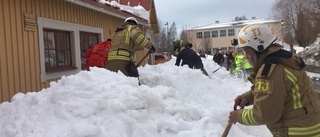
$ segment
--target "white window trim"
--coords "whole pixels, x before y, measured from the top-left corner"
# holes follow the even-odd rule
[[[82,25],[66,22],[55,20],[39,17],[38,16],[37,21],[38,25],[39,49],[41,73],[40,74],[41,78],[41,82],[45,82],[45,81],[53,79],[60,78],[64,76],[75,74],[81,71],[81,58],[80,51],[81,53],[80,46],[80,31],[95,33],[99,33],[99,38],[100,42],[103,37],[103,29],[101,28],[94,27]],[[72,32],[70,33],[71,41],[71,46],[72,52],[71,57],[73,61],[73,66],[74,66],[78,69],[55,72],[46,72],[45,69],[45,58],[44,51],[43,32],[43,28],[60,30]]]

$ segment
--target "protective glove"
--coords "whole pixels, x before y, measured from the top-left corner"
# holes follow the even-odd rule
[[[149,53],[155,53],[156,50],[154,46],[152,45],[150,49],[149,48]]]
[[[235,102],[234,106],[234,110],[238,110],[238,108],[239,106],[242,110],[244,108],[249,101],[245,96],[242,96],[240,95],[236,97],[234,101]]]

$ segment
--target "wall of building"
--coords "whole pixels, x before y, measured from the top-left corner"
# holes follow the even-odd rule
[[[214,53],[216,48],[223,49],[223,52],[230,48],[232,49],[235,48],[235,47],[231,45],[231,40],[238,37],[238,34],[241,28],[245,26],[246,25],[239,25],[235,26],[230,26],[226,27],[212,28],[197,30],[190,31],[189,33],[194,33],[201,32],[210,31],[210,35],[212,31],[226,30],[227,35],[224,37],[212,37],[212,34],[209,39],[207,38],[197,39],[195,34],[191,36],[194,36],[195,42],[197,48],[196,51],[200,50],[201,49],[207,49],[204,43],[208,43],[209,40],[209,48],[211,45],[211,52],[209,53]],[[273,31],[275,36],[277,36],[277,42],[281,43],[283,41],[282,32],[282,27],[281,22],[270,22],[266,23],[272,30]],[[228,36],[228,29],[234,29],[235,34],[233,35],[235,36]]]

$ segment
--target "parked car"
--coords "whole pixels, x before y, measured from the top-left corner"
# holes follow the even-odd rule
[[[165,53],[154,53],[154,59],[155,59],[154,63],[155,65],[167,62],[168,61],[172,58]]]

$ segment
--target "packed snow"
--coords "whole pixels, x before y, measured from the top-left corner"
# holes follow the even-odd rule
[[[318,34],[318,36],[317,40],[307,47],[306,48],[303,52],[299,53],[303,59],[304,59],[306,64],[310,65],[314,65],[315,66],[320,67],[320,34]]]
[[[222,134],[227,124],[229,113],[233,108],[233,101],[236,96],[244,92],[250,88],[251,84],[241,79],[230,76],[227,70],[223,67],[214,73],[211,72],[220,67],[212,61],[212,55],[206,58],[202,58],[206,70],[208,71],[210,78],[202,74],[201,70],[196,70],[190,69],[186,66],[178,67],[174,65],[176,59],[174,58],[164,64],[154,65],[147,65],[143,67],[139,67],[141,86],[138,86],[138,78],[127,77],[121,73],[115,73],[102,68],[93,67],[90,71],[82,71],[74,75],[62,77],[58,82],[51,82],[50,87],[37,92],[21,93],[16,94],[10,102],[5,102],[0,104],[0,136],[3,137],[220,137]],[[244,126],[238,123],[233,125],[228,136],[251,137],[270,137],[271,135],[265,126]]]
[[[252,84],[244,82],[244,80],[232,77],[224,67],[213,73],[211,72],[220,67],[213,62],[211,56],[206,59],[202,59],[210,78],[202,74],[201,70],[194,70],[187,67],[178,67],[174,65],[175,58],[163,64],[155,65],[147,65],[143,67],[139,67],[141,87],[138,84],[138,79],[124,76],[122,73],[114,73],[102,68],[93,67],[90,71],[82,71],[74,75],[62,77],[58,82],[51,82],[50,87],[37,92],[21,93],[16,94],[10,102],[5,102],[0,104],[0,136],[3,137],[219,137],[223,132],[228,120],[229,113],[233,108],[234,98],[248,89]],[[230,129],[229,136],[262,137],[269,137],[271,135],[265,126],[244,126],[237,123]]]
[[[114,7],[119,8],[121,10],[128,12],[132,14],[140,17],[144,19],[149,20],[149,11],[146,11],[141,5],[135,6],[127,6],[131,4],[128,3],[128,5],[122,5],[120,4],[116,1],[100,0],[97,1],[104,4],[107,4]]]

